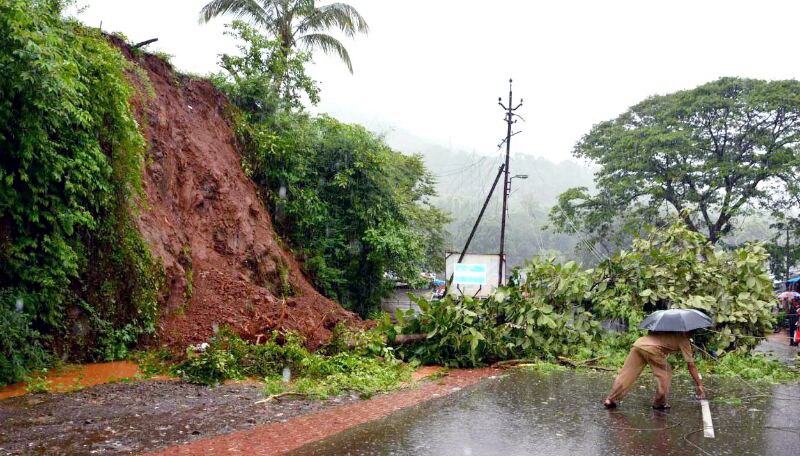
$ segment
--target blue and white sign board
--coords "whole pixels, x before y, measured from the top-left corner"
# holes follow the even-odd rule
[[[459,284],[480,285],[486,284],[487,274],[487,264],[470,264],[458,263],[454,265],[454,274],[453,283]]]
[[[478,297],[487,297],[498,285],[500,263],[500,256],[496,254],[466,254],[460,263],[458,260],[460,253],[446,253],[446,278],[453,277],[451,292]]]

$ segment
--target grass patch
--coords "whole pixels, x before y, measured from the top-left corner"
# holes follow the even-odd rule
[[[139,366],[139,375],[143,378],[149,378],[161,375],[171,375],[174,362],[174,358],[172,354],[165,349],[153,351],[141,352],[136,353],[131,357]]]
[[[733,379],[741,379],[752,382],[775,384],[796,382],[800,380],[800,372],[776,360],[760,354],[751,354],[729,353],[714,361],[703,360],[702,367],[707,373],[718,378]]]
[[[568,367],[555,363],[549,361],[541,360],[533,363],[529,363],[521,365],[520,364],[520,368],[541,373],[547,375],[551,374],[555,372],[562,372],[568,370]]]
[[[442,367],[442,368],[437,369],[437,371],[425,378],[428,380],[435,381],[435,380],[439,380],[443,378],[448,376],[450,372],[450,369],[446,367]]]
[[[46,378],[48,369],[44,368],[33,375],[24,378],[24,382],[26,383],[25,390],[29,393],[49,393],[52,389],[52,382]]]

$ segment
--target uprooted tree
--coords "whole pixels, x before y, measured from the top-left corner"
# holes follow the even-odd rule
[[[513,285],[501,288],[485,302],[464,297],[449,296],[438,302],[417,301],[422,311],[420,315],[401,314],[396,325],[387,319],[382,323],[391,340],[399,334],[427,334],[425,340],[402,347],[403,355],[424,362],[468,366],[512,358],[574,356],[596,356],[601,347],[602,332],[601,321],[610,319],[621,320],[628,324],[631,337],[638,334],[636,327],[648,312],[666,308],[692,308],[701,310],[712,316],[715,326],[696,334],[695,341],[710,351],[748,350],[771,328],[773,299],[770,279],[765,270],[766,251],[761,244],[749,244],[730,252],[718,250],[702,235],[687,228],[680,222],[661,229],[651,229],[646,237],[635,239],[631,251],[621,251],[593,269],[583,270],[574,262],[560,264],[551,259],[534,258],[518,271]]]
[[[627,240],[642,227],[642,220],[660,221],[666,213],[679,213],[687,227],[706,236],[713,244],[734,230],[732,222],[748,208],[769,204],[778,196],[796,199],[800,193],[796,180],[800,165],[800,82],[793,80],[773,81],[733,78],[724,78],[692,89],[646,99],[615,119],[598,124],[575,146],[575,157],[588,159],[600,165],[596,178],[597,192],[593,195],[585,188],[574,188],[564,192],[551,212],[551,220],[560,231],[584,231],[598,240]]]

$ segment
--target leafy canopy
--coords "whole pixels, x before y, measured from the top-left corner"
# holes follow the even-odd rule
[[[226,71],[211,78],[247,116],[258,121],[263,121],[280,109],[303,109],[302,98],[305,93],[312,105],[319,102],[319,90],[315,81],[305,73],[305,64],[311,60],[310,53],[291,50],[285,52],[281,49],[279,41],[268,39],[251,26],[241,21],[237,20],[226,26],[226,34],[239,40],[239,55],[224,54],[220,56],[220,66]]]
[[[643,221],[658,221],[666,212],[678,213],[687,227],[716,242],[733,230],[732,220],[750,206],[767,205],[778,195],[800,196],[796,180],[800,165],[800,82],[793,80],[773,81],[733,78],[724,78],[692,89],[646,99],[615,119],[598,124],[575,146],[574,155],[599,163],[600,168],[596,175],[597,193],[592,195],[584,188],[571,189],[560,196],[559,204],[550,213],[556,228],[566,231],[582,230],[603,239],[626,229],[637,232]]]
[[[368,33],[369,27],[357,10],[348,4],[337,2],[318,7],[316,0],[212,0],[201,9],[200,22],[207,22],[216,16],[227,15],[248,20],[254,24],[261,27],[280,44],[285,53],[299,45],[308,49],[319,49],[328,54],[336,54],[345,64],[352,74],[352,64],[348,51],[339,40],[324,32],[332,28],[337,29],[348,37],[352,37],[357,33]]]
[[[389,148],[382,140],[361,126],[344,124],[326,116],[308,118],[300,114],[283,113],[274,123],[240,124],[239,133],[245,140],[244,155],[248,171],[265,192],[278,229],[298,250],[315,285],[328,296],[363,314],[376,307],[395,280],[409,282],[419,280],[420,272],[441,267],[446,215],[428,202],[434,191],[433,179],[418,156],[406,156]]]

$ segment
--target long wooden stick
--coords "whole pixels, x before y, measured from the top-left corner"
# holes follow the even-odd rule
[[[539,360],[533,359],[512,359],[510,360],[499,361],[493,364],[492,363],[492,367],[499,367],[497,368],[516,366],[514,365],[523,364],[534,363]]]
[[[306,397],[308,393],[292,392],[284,392],[277,394],[271,395],[265,399],[255,402],[255,404],[259,404],[269,402],[283,397],[290,396],[299,396]]]
[[[564,357],[559,356],[558,359],[559,362],[576,368],[583,367],[606,371],[616,371],[616,369],[593,365],[591,364],[586,364],[590,361],[595,361],[597,360],[589,360],[585,362],[580,362]]]

